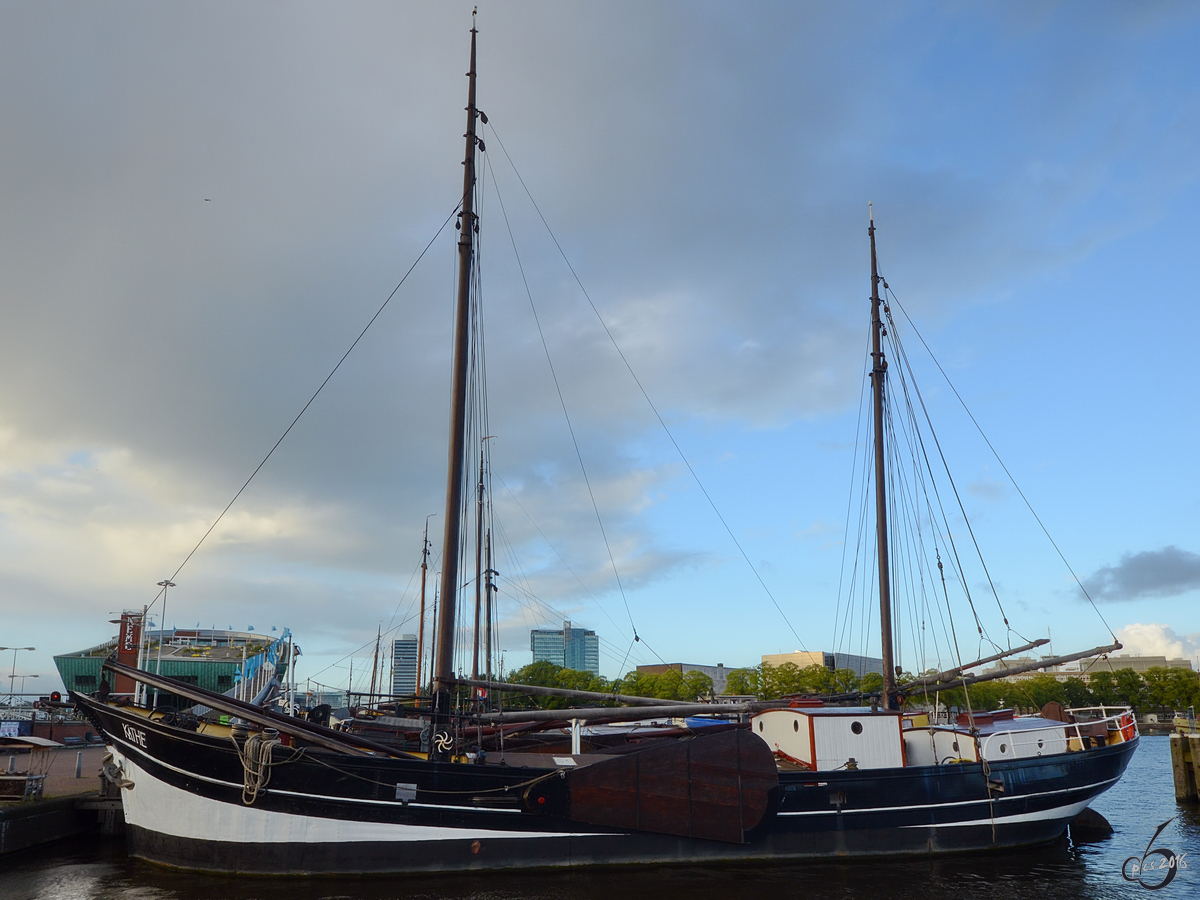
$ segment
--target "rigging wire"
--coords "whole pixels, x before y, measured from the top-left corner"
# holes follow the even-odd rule
[[[616,583],[627,612],[636,642],[639,638],[625,591],[587,470],[548,346],[528,281],[502,197],[493,176],[493,184],[510,239],[530,307],[568,430],[583,477],[596,520],[610,561]],[[487,161],[490,169],[490,157]]]
[[[855,614],[858,607],[854,599],[859,590],[863,591],[861,601],[862,613],[859,626],[862,639],[865,643],[870,598],[868,594],[871,584],[869,572],[874,562],[874,542],[871,543],[871,559],[865,559],[863,555],[869,516],[872,457],[864,442],[863,452],[859,464],[861,468],[858,473],[851,471],[851,500],[855,483],[859,484],[858,510],[856,544],[850,576],[850,582],[846,590],[846,616],[842,623],[840,638],[835,632],[834,647],[854,645]],[[865,402],[860,403],[858,429],[856,433],[856,460],[858,448],[857,443],[863,435],[863,424],[867,419],[868,414]],[[843,574],[845,556],[843,552]],[[868,348],[870,339],[868,330]]]
[[[392,291],[379,307],[328,374],[236,493],[194,546],[167,581],[173,581],[183,569],[256,476],[338,370],[366,333],[383,312],[462,205],[461,199],[416,258]],[[147,608],[148,610],[167,591],[165,586]]]
[[[536,595],[528,585],[528,579],[509,539],[502,523],[497,523],[497,541],[500,550],[508,560],[508,564],[518,577],[514,578],[497,575],[498,579],[506,583],[509,589],[508,594],[519,606],[527,624],[549,623],[561,622],[567,615]],[[591,596],[591,592],[549,541],[536,523],[501,478],[501,482],[533,526],[579,583],[583,590]],[[597,605],[617,630],[621,630],[620,624],[616,622],[604,607],[597,600]],[[606,650],[605,644],[600,643],[600,654],[616,663],[617,657]],[[644,662],[644,658],[639,654],[634,654],[635,662]],[[534,615],[534,622],[530,623],[526,613]],[[501,590],[498,584],[496,590]]]
[[[866,394],[866,361],[869,357],[864,354],[864,364],[862,377],[860,383],[860,394],[853,454],[850,470],[850,489],[847,493],[847,509],[843,532],[842,551],[839,573],[839,580],[834,618],[833,648],[838,647],[838,623],[841,613],[842,591],[845,576],[846,556],[849,540],[849,526],[854,495],[855,474],[857,470]],[[867,346],[869,349],[871,341],[869,328],[867,334]],[[847,610],[848,614],[850,599],[848,595],[847,600]],[[856,561],[859,547],[856,547]]]
[[[912,389],[920,406],[931,437],[940,459],[952,492],[993,595],[1000,610],[1004,623],[1010,632],[1016,633],[1020,637],[1020,633],[1012,629],[999,598],[982,553],[956,483],[951,472],[939,439],[933,425],[919,387],[914,382]],[[892,329],[889,333],[890,341],[898,359],[911,371],[911,367],[896,334],[889,306],[885,303],[885,311]],[[989,638],[987,640],[999,649],[1003,649]],[[979,635],[984,636],[982,626]]]
[[[580,586],[596,604],[613,626],[619,630],[623,630],[623,626],[617,623],[559,551],[542,530],[520,501],[516,494],[505,481],[502,476],[498,476],[502,485],[508,493],[510,497],[566,569]]]
[[[975,606],[949,522],[927,450],[922,432],[919,428],[915,430],[917,444],[929,475],[930,481],[942,520],[945,526],[946,544],[952,555],[951,562],[958,576],[960,585],[971,610],[981,642],[984,640],[986,632]],[[911,372],[911,366],[901,348],[896,350],[896,370],[905,400],[915,421],[915,409],[910,392],[909,381],[905,376],[905,372]],[[940,448],[921,395],[914,382],[912,390],[921,406],[925,419],[940,454]],[[943,467],[949,477],[948,467],[944,455],[941,458]],[[998,649],[1002,649],[988,636],[986,640]],[[959,507],[965,521],[966,517],[960,500]],[[957,498],[957,491],[951,478],[951,484]],[[893,327],[891,338],[896,340]],[[977,553],[979,549],[976,543]]]
[[[561,623],[565,617],[561,611],[555,608],[548,602],[539,597],[528,588],[501,576],[500,581],[504,583],[504,587],[497,585],[494,589],[499,592],[503,590],[525,609],[532,613],[539,623],[555,624]],[[608,651],[602,643],[599,648],[599,654],[616,663],[618,656]],[[622,668],[628,656],[621,660]]]
[[[527,196],[600,324],[657,420],[707,501],[746,563],[802,648],[806,649],[803,641],[739,541],[701,480],[635,372],[582,282],[504,145],[493,126],[489,125],[492,136],[500,147]]]
[[[1114,640],[1117,640],[1115,634],[1083,584],[1026,496],[980,425],[973,415],[956,387],[953,383],[900,302],[893,292],[888,287],[887,292],[900,310],[968,416],[1046,537],[1080,589]]]

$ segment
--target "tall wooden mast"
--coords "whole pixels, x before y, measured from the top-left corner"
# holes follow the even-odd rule
[[[883,407],[887,364],[882,347],[883,328],[880,315],[879,277],[877,269],[875,230],[872,212],[869,227],[872,287],[871,306],[873,367],[871,372],[873,401],[876,501],[878,575],[880,606],[881,650],[883,673],[883,700],[885,708],[893,708],[897,698],[893,655],[887,520],[886,478]]]
[[[454,677],[453,671],[461,506],[464,474],[470,315],[470,296],[475,220],[473,209],[473,192],[476,178],[475,155],[478,139],[476,135],[476,28],[472,20],[469,80],[460,235],[458,244],[459,260],[453,366],[453,378],[442,569],[440,585],[441,607],[435,643],[433,714],[434,743],[431,751],[435,758],[444,758],[451,744],[442,737],[451,713],[451,687]]]

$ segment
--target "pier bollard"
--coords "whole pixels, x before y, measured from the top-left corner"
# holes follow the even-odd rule
[[[15,774],[15,755],[10,755],[8,763],[8,774]]]
[[[75,778],[78,779],[82,778],[83,756],[83,751],[81,750],[77,752],[77,757],[75,771]]]

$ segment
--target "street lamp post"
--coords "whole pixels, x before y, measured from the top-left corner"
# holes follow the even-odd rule
[[[22,650],[35,651],[36,647],[0,647],[0,651],[13,650],[13,662],[10,677],[10,692],[8,704],[11,708],[13,701],[13,690],[15,683],[16,653]]]
[[[177,586],[168,579],[156,583],[163,589],[163,608],[160,627],[160,635],[156,663],[156,675],[161,675],[161,658],[162,646],[166,625],[166,615],[167,597],[168,589]],[[159,692],[156,686],[154,697],[153,708],[157,708]]]
[[[28,678],[36,678],[40,676],[37,674],[25,674],[18,676],[15,676],[22,680],[21,691],[22,695],[24,695],[24,680]]]

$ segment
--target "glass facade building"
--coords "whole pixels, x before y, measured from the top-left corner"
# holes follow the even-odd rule
[[[562,667],[599,675],[599,642],[595,631],[574,627],[568,619],[561,630],[535,629],[530,632],[530,647],[534,662],[547,661]]]
[[[392,653],[392,695],[414,695],[417,691],[417,666],[418,640],[416,635],[406,634],[397,639],[393,640]]]

